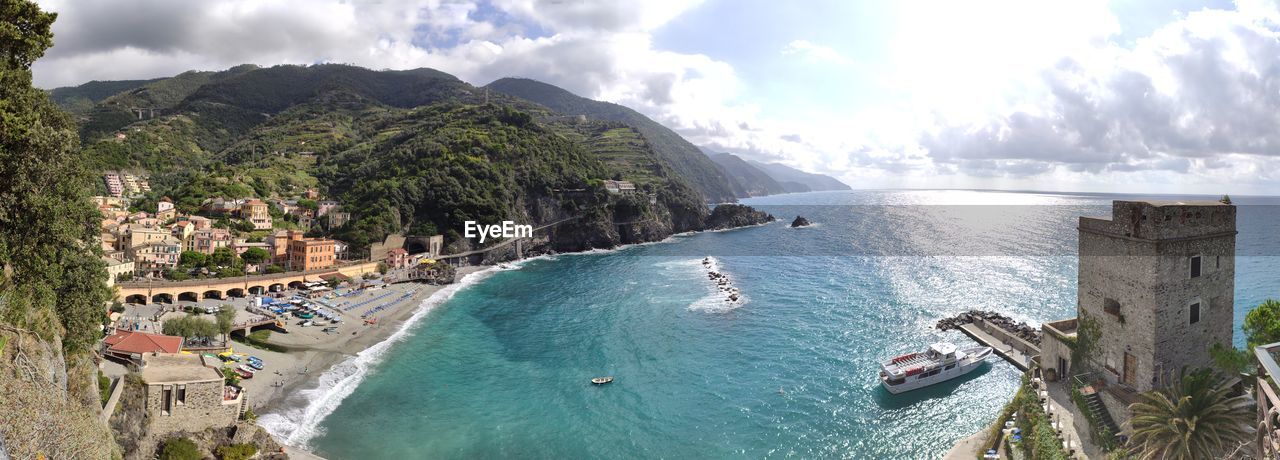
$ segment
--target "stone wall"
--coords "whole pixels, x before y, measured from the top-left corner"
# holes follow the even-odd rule
[[[212,381],[185,383],[186,390],[185,403],[179,404],[176,400],[179,384],[147,384],[147,410],[150,415],[150,436],[162,437],[167,433],[184,431],[195,432],[214,427],[229,427],[235,424],[239,416],[240,404],[245,395],[233,401],[223,401],[223,381]],[[170,410],[167,415],[162,412],[163,407],[162,400],[166,388],[170,389]]]
[[[1044,370],[1052,369],[1056,381],[1066,381],[1073,375],[1078,373],[1071,362],[1071,350],[1058,333],[1064,332],[1053,327],[1058,324],[1070,322],[1070,329],[1075,330],[1074,319],[1042,324],[1042,338],[1040,346],[1040,365]],[[1059,369],[1059,358],[1066,362],[1066,369]]]

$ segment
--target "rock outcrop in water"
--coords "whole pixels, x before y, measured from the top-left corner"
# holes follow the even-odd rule
[[[1023,322],[1018,322],[1004,315],[994,312],[979,310],[970,310],[949,318],[944,318],[938,321],[936,328],[944,331],[956,329],[965,324],[973,323],[977,319],[981,319],[989,324],[997,326],[1037,346],[1041,343],[1041,331]]]
[[[808,220],[801,216],[797,216],[793,221],[790,226],[793,228],[802,227],[812,225]]]
[[[775,221],[774,216],[745,205],[737,204],[722,204],[715,207],[706,221],[704,230],[720,230],[761,224]]]

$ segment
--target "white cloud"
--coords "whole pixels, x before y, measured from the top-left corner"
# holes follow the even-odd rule
[[[848,64],[853,61],[833,48],[816,44],[806,40],[798,39],[791,42],[782,50],[782,54],[787,55],[797,55],[802,57],[811,62],[818,62],[840,64]]]
[[[449,1],[445,0],[313,1],[217,0],[208,2],[44,0],[42,5],[61,14],[54,28],[56,45],[34,68],[38,85],[50,87],[107,79],[152,78],[194,69],[217,70],[248,62],[262,65],[340,62],[375,68],[436,68],[478,85],[509,75],[543,80],[579,94],[631,106],[678,131],[697,144],[842,176],[853,184],[872,186],[1015,186],[1025,188],[1179,184],[1185,191],[1210,191],[1225,184],[1258,187],[1276,180],[1280,140],[1280,14],[1273,3],[1242,0],[1235,11],[1191,11],[1145,38],[1118,45],[1119,22],[1100,0],[1064,3],[1017,0],[971,3],[911,1],[902,6],[881,62],[866,62],[809,40],[793,40],[781,50],[782,57],[870,74],[895,103],[836,111],[801,110],[801,115],[782,118],[753,101],[746,83],[729,63],[700,54],[657,49],[653,32],[700,2],[692,1],[618,2],[538,0]]]

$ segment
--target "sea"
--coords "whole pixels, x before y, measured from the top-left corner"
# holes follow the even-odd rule
[[[972,344],[961,332],[936,330],[937,320],[971,309],[993,310],[1034,325],[1075,315],[1077,282],[1077,223],[1080,216],[1109,217],[1111,199],[1218,199],[1200,196],[1150,196],[942,190],[859,190],[756,197],[742,201],[779,217],[779,222],[734,230],[677,235],[662,242],[584,253],[539,257],[474,274],[429,298],[395,336],[327,371],[313,388],[295,393],[284,408],[260,420],[276,436],[330,459],[485,458],[939,458],[959,440],[987,426],[1011,397],[1021,373],[996,357],[963,378],[897,396],[877,384],[878,361],[939,343]],[[1280,197],[1233,197],[1238,207],[1235,312],[1237,345],[1244,345],[1239,327],[1248,310],[1270,296],[1280,298]],[[740,296],[731,303],[707,270],[723,272]],[[596,376],[614,376],[613,384],[596,386],[589,383]],[[797,214],[814,223],[808,227],[788,226]]]

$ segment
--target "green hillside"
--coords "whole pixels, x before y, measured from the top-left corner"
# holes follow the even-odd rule
[[[689,180],[706,199],[715,202],[734,202],[737,197],[729,181],[717,166],[696,147],[671,130],[635,111],[620,105],[583,98],[555,86],[529,79],[505,78],[491,83],[485,88],[535,102],[563,115],[573,116],[584,115],[589,118],[620,122],[632,127],[643,136],[650,145],[652,150],[679,174]]]
[[[698,186],[706,182],[683,173],[670,154],[672,140],[643,127],[619,121],[563,116],[535,102],[473,86],[435,70],[377,71],[342,65],[260,67],[244,66],[221,72],[189,72],[170,79],[157,80],[104,98],[81,121],[89,126],[113,126],[110,131],[81,129],[87,137],[81,155],[94,170],[126,170],[150,176],[153,192],[134,203],[142,209],[152,208],[159,197],[169,196],[182,212],[195,212],[207,198],[292,197],[312,188],[341,201],[354,213],[352,222],[329,232],[360,249],[394,231],[416,234],[442,233],[455,249],[474,245],[460,235],[464,220],[548,222],[576,216],[582,218],[555,230],[554,250],[574,250],[658,239],[674,233],[702,229],[709,212]],[[153,104],[163,109],[153,118],[117,120],[103,114],[117,113],[134,104]],[[636,195],[609,195],[602,186],[604,179],[628,180],[638,185]],[[711,163],[716,179],[725,180]]]

